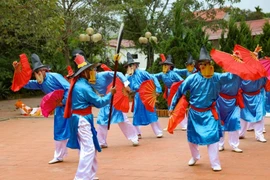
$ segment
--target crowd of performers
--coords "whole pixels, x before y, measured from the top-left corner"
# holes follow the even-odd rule
[[[187,139],[191,154],[191,158],[187,164],[192,167],[200,158],[199,145],[207,145],[208,153],[212,170],[217,171],[222,170],[218,152],[224,150],[224,135],[227,130],[229,143],[233,152],[242,153],[243,151],[239,147],[239,139],[245,138],[245,134],[248,128],[253,128],[255,133],[255,139],[260,142],[266,142],[264,135],[264,117],[270,105],[267,101],[270,97],[264,88],[267,82],[267,77],[262,77],[256,80],[245,80],[241,77],[230,72],[218,73],[214,72],[212,60],[204,45],[200,51],[200,57],[195,61],[190,53],[186,62],[186,69],[175,69],[170,55],[161,57],[162,72],[154,74],[139,69],[139,62],[135,62],[131,54],[127,53],[125,66],[126,70],[126,76],[117,71],[116,76],[123,84],[125,91],[133,95],[133,119],[131,123],[125,113],[112,107],[111,123],[118,125],[125,136],[134,146],[138,146],[142,135],[140,127],[150,125],[157,139],[163,137],[163,131],[159,123],[156,109],[149,111],[145,106],[138,92],[143,82],[151,79],[155,87],[156,97],[163,92],[159,80],[165,84],[163,95],[168,100],[168,113],[172,115],[179,101],[183,99],[187,101],[186,94],[189,90],[188,108],[180,120],[182,129],[187,131]],[[55,147],[53,159],[48,164],[61,163],[67,153],[67,148],[79,149],[79,162],[77,171],[74,180],[91,180],[96,179],[97,165],[96,153],[108,147],[107,140],[110,105],[111,99],[116,92],[116,87],[108,88],[114,77],[114,72],[102,64],[90,64],[82,50],[77,49],[72,52],[72,60],[76,65],[76,72],[70,71],[66,78],[57,73],[51,72],[47,65],[43,65],[37,54],[31,54],[32,68],[35,80],[31,80],[23,87],[29,89],[40,90],[47,94],[56,90],[64,90],[64,97],[54,112],[54,135]],[[100,109],[96,120],[97,126],[96,131],[92,110],[92,106]],[[173,84],[180,82],[176,92],[172,95],[170,91]],[[119,60],[120,56],[115,56],[115,60]]]

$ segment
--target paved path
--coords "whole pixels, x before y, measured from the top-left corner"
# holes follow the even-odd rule
[[[240,147],[245,151],[241,155],[231,151],[226,140],[225,151],[220,153],[220,157],[223,170],[220,172],[214,172],[211,170],[206,147],[200,145],[200,150],[202,158],[195,166],[190,167],[186,164],[190,158],[190,154],[186,138],[186,132],[177,129],[173,135],[164,132],[164,138],[159,139],[154,136],[154,134],[149,126],[142,127],[143,137],[140,141],[140,146],[134,148],[131,144],[123,135],[117,125],[112,125],[108,135],[108,143],[109,147],[98,154],[98,160],[99,166],[97,175],[102,180],[169,180],[186,179],[211,180],[215,179],[226,180],[224,179],[233,180],[269,179],[270,165],[270,142],[262,143],[255,141],[254,136],[254,132],[248,132],[245,139],[240,141]],[[54,147],[52,131],[53,129],[53,117],[46,118],[26,117],[19,115],[19,111],[14,110],[14,104],[16,100],[10,101],[0,101],[0,133],[0,180],[72,180],[76,171],[78,163],[78,151],[69,149],[69,154],[62,163],[52,165],[46,164],[52,159]],[[40,98],[22,99],[26,104],[32,106],[39,104]],[[270,141],[270,119],[266,118],[266,128],[267,132],[264,136]],[[161,126],[166,128],[167,118],[160,118]]]

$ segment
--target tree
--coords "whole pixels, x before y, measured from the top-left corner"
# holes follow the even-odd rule
[[[259,45],[262,46],[263,50],[263,54],[266,56],[270,57],[270,25],[268,22],[264,24],[263,29],[263,34],[260,36]]]

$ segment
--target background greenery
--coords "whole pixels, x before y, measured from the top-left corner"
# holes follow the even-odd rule
[[[195,0],[177,0],[172,4],[167,0],[94,0],[90,1],[86,0],[71,0],[67,1],[57,0],[33,0],[29,1],[21,0],[8,0],[0,3],[0,45],[0,99],[14,98],[26,96],[38,95],[41,92],[21,90],[15,93],[10,90],[13,74],[12,62],[19,59],[20,53],[26,53],[29,58],[33,52],[39,55],[44,64],[50,65],[52,71],[67,75],[66,66],[70,64],[70,54],[74,48],[80,48],[84,50],[88,58],[93,57],[90,61],[94,62],[102,61],[112,65],[111,61],[112,57],[106,57],[107,46],[109,39],[115,39],[118,34],[114,35],[117,31],[121,22],[125,22],[125,28],[124,39],[133,40],[139,50],[143,53],[147,53],[147,49],[139,45],[138,38],[144,35],[145,32],[149,31],[158,38],[158,44],[152,44],[155,53],[171,54],[173,58],[173,62],[177,68],[183,68],[189,51],[196,60],[199,55],[201,45],[205,45],[209,51],[213,45],[209,42],[204,30],[206,26],[214,30],[218,28],[228,29],[228,34],[226,40],[223,35],[220,41],[220,50],[227,52],[231,52],[234,44],[240,44],[250,49],[254,49],[258,43],[264,47],[264,55],[270,56],[270,24],[265,24],[263,30],[264,34],[255,37],[251,36],[251,32],[245,21],[270,17],[270,13],[263,13],[261,7],[256,7],[253,11],[247,10],[241,10],[238,8],[224,7],[225,0],[207,0],[203,1]],[[103,35],[103,41],[97,43],[90,49],[89,44],[80,42],[78,37],[80,33],[85,33],[85,29],[90,26]],[[213,11],[213,7],[223,8],[230,13],[231,21],[227,21],[214,19],[216,11]],[[160,72],[162,68],[158,65],[160,58],[154,64],[146,69],[152,73]],[[163,98],[159,96],[160,108],[164,108]],[[230,0],[232,4],[241,0]],[[124,69],[120,63],[119,67],[124,73]],[[193,12],[204,12],[199,15]],[[236,22],[240,22],[240,26],[236,26]],[[205,21],[206,17],[212,21]]]

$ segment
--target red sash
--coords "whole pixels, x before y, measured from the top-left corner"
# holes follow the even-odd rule
[[[72,110],[72,114],[77,114],[83,116],[85,116],[89,114],[92,114],[92,106],[88,106],[87,108],[83,109],[78,109]]]
[[[216,102],[213,102],[211,106],[207,108],[198,108],[192,105],[190,105],[191,108],[199,112],[204,112],[210,110],[211,110],[212,113],[216,121],[217,119],[218,121],[218,114],[216,108],[215,109]]]
[[[240,89],[237,94],[238,95],[232,96],[222,93],[219,93],[219,94],[222,98],[230,100],[231,99],[236,99],[236,105],[238,105],[241,109],[245,107],[244,104],[243,96],[242,95],[243,91]]]

